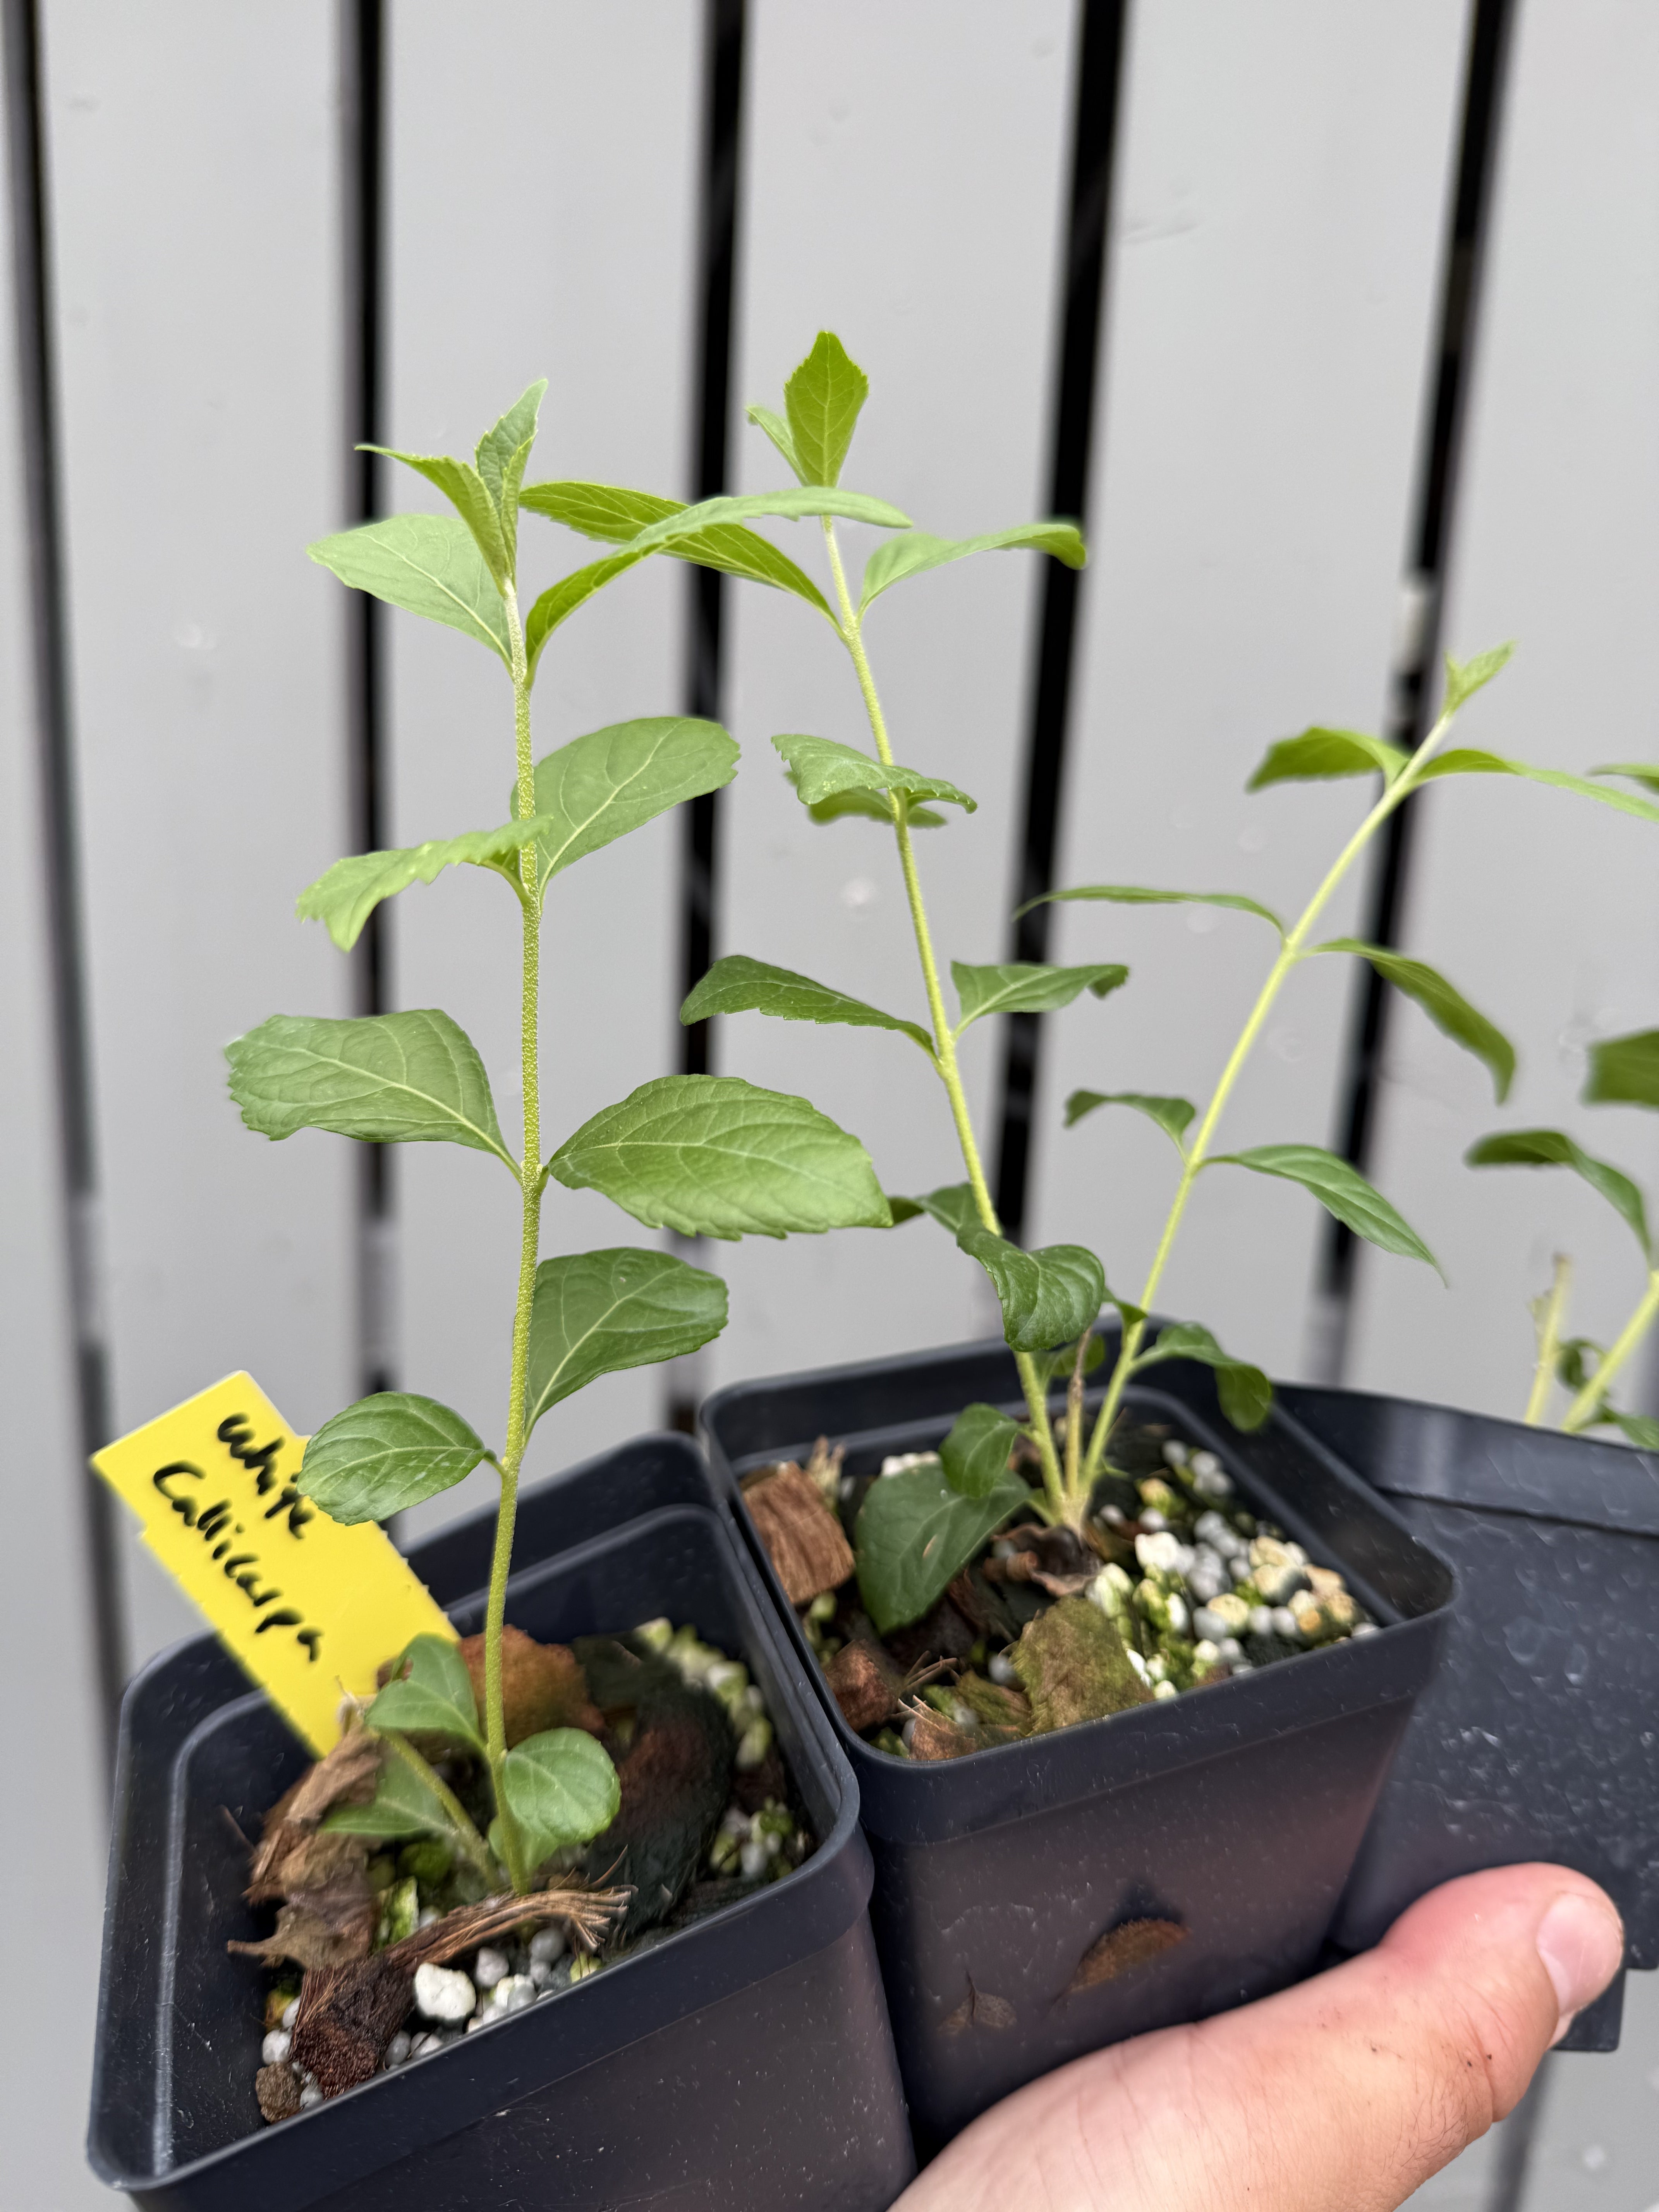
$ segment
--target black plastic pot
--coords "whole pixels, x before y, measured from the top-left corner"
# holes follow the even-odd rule
[[[742,1504],[737,1482],[751,1467],[807,1450],[819,1433],[847,1444],[848,1473],[872,1472],[888,1453],[934,1447],[965,1403],[980,1399],[1023,1411],[1012,1355],[999,1342],[744,1385],[719,1393],[702,1412],[712,1460],[856,1776],[877,1875],[872,1911],[919,2148],[931,2151],[1005,2093],[1082,2052],[1145,2031],[1204,2016],[1286,1986],[1316,1964],[1412,1703],[1433,1669],[1452,1577],[1382,1502],[1281,1410],[1255,1437],[1240,1437],[1220,1418],[1210,1370],[1179,1361],[1158,1367],[1158,1387],[1132,1392],[1133,1408],[1216,1452],[1255,1510],[1279,1522],[1318,1560],[1340,1565],[1381,1631],[1189,1695],[953,1762],[915,1764],[872,1749],[842,1722]],[[1085,1952],[1115,1926],[1148,1917],[1180,1923],[1185,1937],[1159,1956],[1077,1996],[1065,1994]]]
[[[566,1533],[665,1495],[708,1496],[698,1454],[685,1439],[647,1439],[526,1495],[508,1618],[545,1639],[615,1630],[665,1613],[742,1656],[763,1692],[819,1846],[797,1873],[501,2022],[270,2129],[260,2124],[252,2086],[258,2046],[256,1970],[225,1954],[225,1940],[257,1932],[241,1897],[246,1859],[231,1819],[250,1832],[307,1755],[211,1637],[198,1638],[154,1662],[131,1687],[124,1707],[89,2151],[101,2178],[167,2212],[451,2212],[464,2205],[545,2212],[648,2204],[656,2212],[792,2207],[880,2212],[915,2170],[866,1907],[872,1875],[851,1778],[726,1521],[707,1504],[677,1503],[568,1549]],[[412,1560],[464,1631],[481,1623],[478,1564],[489,1556],[487,1514],[416,1549]]]
[[[1571,1866],[1601,1884],[1625,1916],[1629,1966],[1659,1968],[1659,1459],[1626,1448],[1448,1409],[1350,1392],[1290,1389],[1283,1399],[1297,1419],[1388,1498],[1409,1526],[1456,1570],[1457,1590],[1441,1668],[1419,1702],[1377,1808],[1335,1932],[1352,1948],[1372,1943],[1407,1904],[1445,1879],[1494,1866],[1540,1859]],[[1618,2046],[1624,1977],[1579,2017],[1561,2048],[1607,2051]]]

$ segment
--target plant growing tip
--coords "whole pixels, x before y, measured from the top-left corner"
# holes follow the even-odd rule
[[[416,1638],[363,1717],[391,1749],[372,1805],[343,1808],[333,1824],[369,1835],[441,1835],[496,1884],[496,1861],[521,1894],[552,1851],[600,1834],[617,1813],[617,1779],[605,1750],[581,1729],[555,1729],[508,1748],[504,1726],[501,1645],[519,1481],[528,1440],[542,1416],[599,1376],[683,1355],[712,1340],[727,1319],[720,1279],[657,1250],[622,1248],[540,1259],[541,1213],[549,1183],[599,1189],[641,1220],[721,1238],[889,1223],[890,1213],[862,1146],[805,1102],[732,1080],[670,1078],[644,1086],[544,1154],[538,1037],[540,939],[553,879],[580,860],[681,803],[730,782],[738,749],[716,723],[668,715],[612,725],[572,738],[538,761],[532,743],[532,691],[539,659],[556,631],[595,595],[655,552],[708,563],[794,593],[830,617],[821,592],[749,521],[840,514],[891,531],[909,527],[899,509],[835,484],[850,425],[843,374],[828,351],[799,394],[799,434],[817,474],[799,489],[690,507],[609,486],[524,483],[545,383],[537,382],[479,439],[471,460],[380,447],[443,495],[451,512],[400,515],[319,540],[310,555],[350,586],[471,637],[501,661],[511,687],[513,778],[506,821],[397,851],[347,855],[301,895],[298,909],[349,951],[381,902],[460,865],[488,870],[507,885],[520,912],[520,1126],[516,1144],[502,1132],[483,1062],[459,1024],[437,1009],[347,1019],[274,1016],[228,1048],[231,1093],[249,1127],[277,1141],[310,1127],[375,1143],[445,1141],[491,1155],[520,1189],[508,1399],[499,1449],[446,1405],[410,1392],[380,1391],[339,1412],[309,1439],[298,1481],[305,1493],[341,1522],[383,1520],[491,1465],[501,1489],[484,1634],[483,1712],[454,1649],[436,1638]],[[520,602],[520,508],[620,548]],[[414,1740],[435,1739],[484,1761],[495,1814],[484,1838]]]
[[[1559,1166],[1571,1170],[1616,1212],[1636,1239],[1647,1277],[1640,1297],[1610,1346],[1562,1335],[1572,1273],[1570,1260],[1556,1256],[1552,1287],[1531,1304],[1539,1347],[1524,1419],[1533,1426],[1543,1422],[1552,1388],[1558,1382],[1572,1395],[1560,1426],[1572,1434],[1599,1426],[1613,1426],[1638,1447],[1659,1451],[1659,1419],[1618,1411],[1609,1395],[1613,1382],[1659,1318],[1659,1245],[1650,1228],[1644,1193],[1621,1170],[1585,1152],[1570,1135],[1553,1129],[1501,1131],[1478,1140],[1465,1155],[1470,1166]],[[1659,1109],[1659,1030],[1601,1040],[1590,1046],[1583,1103],[1620,1103]]]

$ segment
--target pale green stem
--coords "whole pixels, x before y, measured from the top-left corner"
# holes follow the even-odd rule
[[[933,1026],[935,1065],[947,1095],[976,1211],[983,1227],[1000,1236],[1000,1224],[986,1178],[957,1060],[955,1039],[945,1004],[914,851],[907,794],[891,790],[896,838]],[[822,525],[842,617],[840,633],[853,661],[878,757],[890,769],[895,763],[880,702],[861,636],[860,616],[853,605],[831,520],[824,516]],[[1031,1355],[1016,1352],[1016,1362],[1042,1462],[1045,1492],[1050,1512],[1057,1518],[1063,1516],[1064,1498],[1060,1465],[1048,1416],[1045,1389]]]
[[[1075,1503],[1079,1495],[1084,1414],[1085,1357],[1093,1333],[1092,1324],[1080,1336],[1067,1392],[1066,1430],[1065,1442],[1065,1486],[1066,1498]]]
[[[1524,1419],[1528,1425],[1540,1425],[1543,1420],[1558,1358],[1562,1322],[1572,1273],[1571,1260],[1565,1255],[1555,1255],[1551,1288],[1533,1306],[1536,1328],[1537,1358]]]
[[[1301,958],[1315,923],[1354,861],[1376,830],[1407,798],[1454,720],[1454,711],[1443,712],[1401,775],[1383,793],[1341,850],[1285,939],[1229,1057],[1195,1133],[1185,1151],[1182,1175],[1138,1304],[1150,1312],[1196,1179],[1204,1166],[1217,1125],[1286,976]],[[1144,1320],[1127,1327],[1109,1387],[1091,1436],[1085,1474],[1091,1485],[1103,1463],[1110,1431],[1145,1332]]]
[[[493,1890],[499,1880],[496,1865],[484,1839],[455,1794],[400,1731],[379,1729],[374,1731],[438,1800],[453,1826],[456,1839]]]
[[[1631,1357],[1659,1313],[1659,1268],[1650,1273],[1644,1294],[1592,1377],[1573,1400],[1561,1425],[1565,1431],[1576,1434],[1591,1423],[1615,1375]]]
[[[519,1278],[513,1333],[508,1419],[500,1470],[501,1487],[485,1626],[485,1695],[488,1758],[508,1875],[514,1891],[523,1895],[531,1885],[518,1829],[507,1805],[502,1777],[506,1753],[501,1656],[507,1583],[511,1565],[519,1474],[526,1445],[530,1327],[539,1245],[539,1217],[544,1182],[540,1156],[538,1042],[538,996],[540,890],[538,848],[532,841],[520,850],[520,873],[523,914],[520,1049],[523,1097],[522,1205]],[[527,821],[536,811],[530,720],[529,674],[516,594],[511,583],[505,589],[514,697],[519,817]]]

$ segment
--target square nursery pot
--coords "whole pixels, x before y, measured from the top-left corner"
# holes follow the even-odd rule
[[[246,1860],[227,1812],[247,1832],[307,1761],[304,1748],[210,1635],[155,1660],[130,1687],[123,1710],[89,2145],[95,2171],[143,2206],[175,2212],[451,2212],[462,2205],[534,2212],[649,2204],[653,2212],[881,2211],[915,2170],[866,1908],[872,1876],[851,1776],[728,1521],[713,1507],[701,1455],[686,1438],[635,1442],[525,1493],[518,1526],[508,1618],[544,1640],[619,1630],[665,1613],[741,1656],[761,1688],[819,1846],[801,1868],[755,1894],[496,2024],[270,2128],[261,2124],[252,2084],[260,2034],[255,1975],[224,1943],[259,1931],[242,1897]],[[483,1514],[413,1549],[411,1561],[464,1632],[481,1626],[493,1514]]]
[[[1659,1457],[1628,1448],[1440,1407],[1347,1391],[1286,1389],[1283,1401],[1294,1417],[1383,1494],[1411,1528],[1454,1568],[1458,1583],[1440,1670],[1420,1699],[1386,1784],[1334,1934],[1346,1947],[1364,1948],[1425,1890],[1463,1873],[1534,1859],[1566,1864],[1597,1881],[1616,1901],[1626,1921],[1628,1967],[1659,1968]],[[1604,2051],[1618,2046],[1624,1977],[1577,2018],[1560,2048]]]
[[[877,1872],[872,1911],[918,2148],[929,2153],[1007,2092],[1074,2057],[1118,2039],[1226,2009],[1293,1983],[1316,1966],[1413,1703],[1434,1668],[1452,1577],[1384,1502],[1281,1408],[1252,1437],[1236,1433],[1220,1415],[1210,1370],[1184,1361],[1160,1364],[1157,1388],[1133,1388],[1131,1406],[1218,1455],[1249,1507],[1284,1527],[1318,1562],[1337,1565],[1381,1630],[1176,1698],[947,1762],[914,1764],[867,1746],[843,1722],[740,1498],[740,1477],[771,1460],[803,1456],[820,1433],[847,1446],[847,1473],[873,1472],[888,1454],[934,1448],[970,1401],[1024,1412],[1012,1355],[1000,1341],[735,1386],[713,1397],[701,1415],[714,1468],[855,1775]],[[1112,1929],[1147,1918],[1179,1925],[1182,1940],[1078,1996],[1066,1994],[1085,1953]]]

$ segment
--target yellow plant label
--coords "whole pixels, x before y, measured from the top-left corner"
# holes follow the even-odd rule
[[[248,1374],[237,1372],[94,1454],[93,1465],[141,1518],[144,1540],[161,1563],[204,1612],[222,1641],[319,1757],[337,1741],[342,1694],[373,1695],[378,1668],[420,1632],[456,1638],[443,1612],[381,1528],[373,1523],[341,1526],[301,1495],[295,1484],[304,1447]]]

